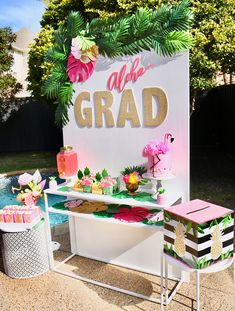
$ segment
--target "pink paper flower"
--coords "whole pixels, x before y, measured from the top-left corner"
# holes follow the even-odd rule
[[[119,213],[115,214],[114,217],[115,218],[121,221],[128,222],[139,222],[143,220],[149,213],[149,212],[147,209],[139,207],[134,207],[130,209],[126,208],[119,208]]]
[[[68,59],[67,68],[67,73],[71,82],[83,82],[87,80],[92,74],[94,70],[95,67],[98,54],[98,48],[95,43],[88,49],[84,49],[82,50],[79,45],[77,38],[73,38],[72,40],[71,47],[71,51],[70,55]]]
[[[33,180],[33,176],[27,173],[25,173],[23,174],[18,177],[18,182],[20,186],[24,186],[28,184]]]
[[[45,186],[46,182],[45,178],[44,180],[39,183],[39,186],[41,190],[43,190]]]
[[[81,200],[73,200],[75,201],[70,201],[65,203],[64,206],[68,208],[73,208],[77,207],[82,204],[83,201]]]

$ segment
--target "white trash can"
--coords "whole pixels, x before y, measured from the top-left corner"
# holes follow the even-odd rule
[[[20,232],[2,232],[2,254],[5,272],[9,277],[14,278],[29,278],[37,276],[44,273],[49,270],[49,260],[47,248],[47,242],[45,228],[45,222],[42,218],[39,223],[29,230]]]

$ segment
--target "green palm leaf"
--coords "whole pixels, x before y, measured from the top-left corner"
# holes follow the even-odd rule
[[[52,48],[49,48],[45,56],[45,60],[53,63],[60,63],[66,60],[67,60],[67,55],[63,53],[54,47],[50,47]]]
[[[74,93],[73,84],[69,82],[65,82],[61,87],[59,91],[59,97],[58,95],[59,101],[62,105],[66,107],[66,106],[69,107],[72,102],[71,102],[73,91]]]
[[[50,99],[54,99],[58,97],[59,91],[61,87],[61,83],[54,79],[55,78],[51,76],[50,78],[45,81],[43,86],[42,89],[42,94],[46,96]]]
[[[66,107],[59,104],[58,103],[55,113],[55,122],[59,127],[63,127],[64,126],[68,123],[69,119],[68,115],[68,111]]]
[[[69,34],[71,38],[73,38],[77,37],[80,33],[84,25],[84,20],[80,12],[70,12],[68,16],[67,26],[68,34]]]

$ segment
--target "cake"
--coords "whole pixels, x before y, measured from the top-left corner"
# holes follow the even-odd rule
[[[173,142],[172,134],[168,133],[166,133],[164,137],[164,141],[160,143],[157,139],[152,140],[144,147],[143,152],[143,156],[148,158],[147,176],[151,177],[160,178],[164,178],[169,177],[173,175],[172,171],[171,158],[171,153],[169,149],[169,143]]]

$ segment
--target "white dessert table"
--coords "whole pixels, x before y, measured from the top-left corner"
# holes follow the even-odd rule
[[[163,226],[146,225],[142,223],[128,223],[122,222],[113,218],[100,218],[96,217],[92,214],[86,214],[57,209],[49,206],[48,201],[48,195],[53,195],[64,196],[70,199],[79,199],[91,201],[101,201],[113,204],[122,204],[132,206],[139,206],[151,209],[158,209],[163,210],[165,206],[170,206],[182,198],[182,194],[172,192],[168,197],[166,204],[163,206],[159,205],[154,202],[143,202],[137,201],[133,198],[120,199],[107,195],[84,193],[72,190],[66,191],[61,191],[61,186],[54,190],[48,189],[44,191],[45,206],[46,210],[45,216],[47,224],[48,247],[50,262],[50,268],[59,273],[90,283],[126,294],[158,303],[162,303],[162,293],[160,298],[149,297],[138,293],[113,286],[80,276],[72,272],[68,272],[60,269],[61,266],[77,255],[97,260],[119,266],[160,276],[161,278],[161,287],[163,284],[163,256],[162,252],[163,246]],[[53,251],[51,245],[51,234],[49,216],[49,212],[61,214],[69,216],[69,225],[72,254],[64,260],[55,266],[54,262]],[[180,272],[182,270],[173,268],[170,272],[170,277],[180,283],[188,280],[188,275]]]

